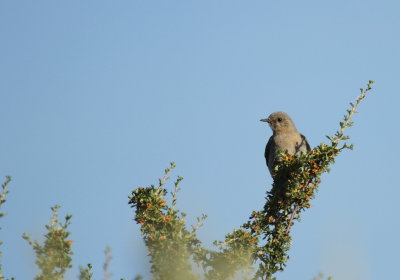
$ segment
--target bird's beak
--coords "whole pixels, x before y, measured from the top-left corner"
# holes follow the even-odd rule
[[[269,118],[266,118],[264,119],[259,120],[263,122],[268,122],[269,123],[270,122]]]

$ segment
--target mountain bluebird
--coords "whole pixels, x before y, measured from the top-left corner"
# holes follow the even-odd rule
[[[291,118],[284,112],[273,112],[269,117],[265,119],[261,119],[260,121],[268,123],[272,130],[273,134],[270,138],[266,146],[264,156],[265,156],[267,167],[273,177],[275,165],[275,160],[278,154],[277,150],[282,151],[285,151],[291,154],[298,155],[301,153],[305,153],[311,149],[309,144],[306,139],[304,135],[300,134],[297,130],[295,125]]]

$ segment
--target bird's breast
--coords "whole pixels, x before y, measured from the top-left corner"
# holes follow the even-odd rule
[[[274,140],[276,145],[276,149],[283,151],[287,150],[289,154],[294,154],[298,152],[300,152],[296,148],[302,141],[301,137],[299,133],[292,133],[288,134],[279,134],[274,136]]]

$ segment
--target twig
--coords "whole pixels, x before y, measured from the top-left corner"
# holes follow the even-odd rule
[[[203,214],[201,218],[197,218],[197,222],[195,226],[192,226],[192,232],[187,236],[190,237],[195,236],[197,230],[202,226],[204,222],[207,217],[208,216]]]
[[[369,80],[368,84],[366,89],[364,91],[362,88],[360,89],[361,93],[357,99],[356,104],[350,103],[350,104],[352,108],[349,110],[347,110],[348,114],[349,115],[345,116],[344,123],[341,122],[341,129],[339,133],[337,134],[337,138],[333,141],[334,145],[339,143],[339,141],[343,140],[344,131],[348,126],[352,126],[352,122],[350,122],[350,118],[351,119],[353,114],[356,113],[356,110],[358,106],[364,98],[365,97],[367,92],[372,89],[372,85],[374,82],[373,80]]]
[[[161,179],[159,179],[159,187],[163,186],[165,184],[166,180],[170,179],[169,178],[168,175],[175,167],[176,166],[174,162],[171,162],[169,168],[165,169],[165,173],[163,178]]]
[[[297,203],[294,209],[290,218],[288,226],[285,234],[287,235],[289,234],[293,219],[294,219],[295,214],[296,214],[299,207],[299,206]]]
[[[177,180],[174,184],[175,186],[174,190],[172,194],[172,202],[171,207],[169,212],[172,213],[174,212],[175,204],[176,206],[177,194],[180,189],[179,186],[180,183],[183,179],[183,177],[178,176]]]
[[[111,251],[110,247],[106,247],[105,252],[105,262],[103,266],[104,276],[104,280],[110,280],[111,278],[111,273],[109,271],[110,262],[112,257],[111,256]]]
[[[296,204],[294,209],[291,215],[288,226],[286,230],[285,235],[288,235],[290,231],[294,217],[296,214],[299,207],[299,206],[300,205]],[[310,184],[311,180],[307,180],[307,181],[304,185],[304,187],[308,186]]]
[[[6,176],[6,180],[2,185],[2,192],[0,196],[0,208],[2,204],[6,201],[5,198],[6,200],[6,196],[8,192],[8,191],[7,187],[11,180],[11,176]]]

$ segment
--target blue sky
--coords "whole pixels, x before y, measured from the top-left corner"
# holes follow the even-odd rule
[[[244,222],[252,211],[262,208],[265,194],[272,182],[263,157],[264,147],[272,132],[260,119],[279,109],[288,112],[313,147],[326,140],[325,135],[334,133],[349,104],[370,79],[376,80],[374,89],[362,105],[354,119],[356,125],[348,131],[356,150],[342,153],[330,172],[324,178],[313,206],[293,228],[293,244],[287,269],[278,275],[279,280],[309,279],[321,272],[342,280],[393,279],[397,274],[400,223],[397,216],[400,191],[397,180],[399,149],[398,109],[400,22],[398,1],[206,1],[0,1],[0,125],[2,133],[0,144],[0,176],[13,175],[8,200],[3,210],[9,214],[1,220],[1,233],[4,275],[19,279],[32,279],[36,270],[32,250],[20,236],[27,231],[40,240],[50,216],[50,206],[61,204],[61,215],[72,213],[73,265],[68,279],[76,279],[78,265],[93,264],[96,279],[102,279],[103,250],[111,245],[113,255],[111,270],[115,279],[132,279],[138,272],[149,278],[146,251],[126,198],[134,188],[154,184],[172,160],[178,165],[171,178],[181,175],[185,178],[178,199],[178,207],[188,214],[188,224],[203,213],[210,215],[198,235],[207,247]]]

